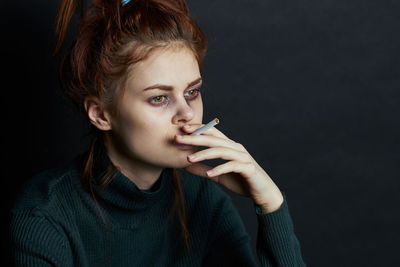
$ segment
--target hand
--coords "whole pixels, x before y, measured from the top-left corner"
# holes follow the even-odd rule
[[[283,197],[279,189],[268,175],[257,163],[244,147],[242,144],[233,141],[227,137],[220,131],[214,127],[212,127],[200,135],[185,135],[179,138],[175,137],[176,142],[189,145],[211,147],[188,156],[188,162],[194,163],[184,169],[193,174],[209,178],[225,187],[231,191],[240,195],[252,198],[255,204],[260,205],[264,213],[272,212],[280,208],[283,202]],[[216,167],[212,167],[198,162],[204,160],[216,159],[214,158],[221,158],[229,161]],[[203,124],[192,124],[190,128],[184,127],[183,130],[190,134],[205,125]],[[191,159],[190,156],[196,156]],[[212,170],[212,173],[207,173]]]

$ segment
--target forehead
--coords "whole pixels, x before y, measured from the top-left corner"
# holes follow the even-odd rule
[[[159,48],[152,51],[146,59],[139,62],[134,65],[130,73],[128,81],[128,87],[133,90],[140,90],[154,84],[161,84],[181,86],[185,85],[186,86],[189,81],[192,81],[200,76],[200,72],[198,63],[193,53],[190,49],[183,46],[168,48]]]

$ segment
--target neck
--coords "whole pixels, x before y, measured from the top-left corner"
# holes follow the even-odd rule
[[[134,183],[135,183],[138,188],[142,190],[148,190],[156,183],[160,176],[163,169],[162,167],[158,167],[133,158],[126,155],[116,148],[115,143],[109,134],[104,134],[104,145],[107,151],[107,153],[111,161],[117,169]]]

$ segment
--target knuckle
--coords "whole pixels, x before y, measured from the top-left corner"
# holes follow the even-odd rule
[[[241,150],[245,150],[245,147],[240,143],[238,143],[238,145]]]
[[[240,150],[243,148],[243,145],[240,143],[233,141],[232,141],[236,148]]]
[[[246,152],[241,152],[243,156],[244,159],[248,162],[252,161],[251,160],[251,156]]]
[[[248,165],[249,170],[253,173],[255,172],[255,167],[253,163],[247,163]]]

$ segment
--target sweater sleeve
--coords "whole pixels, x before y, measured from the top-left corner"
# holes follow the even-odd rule
[[[48,219],[38,210],[34,209],[33,211],[25,212],[19,212],[12,214],[10,224],[10,238],[12,257],[15,266],[73,266],[72,253],[65,236],[61,232],[57,230],[53,223]]]
[[[263,214],[260,206],[254,204],[255,211],[257,216],[258,224],[258,230],[256,248],[257,246],[257,254],[262,266],[306,266],[303,261],[299,242],[296,236],[295,236],[293,223],[289,211],[287,201],[285,194],[282,192],[284,199],[282,206],[277,210],[273,212]]]
[[[220,202],[219,208],[215,213],[216,215],[210,231],[210,240],[207,253],[203,262],[203,266],[258,266],[256,262],[250,246],[250,238],[245,228],[240,216],[231,199],[228,194],[222,193],[226,196]],[[286,197],[284,195],[284,202],[280,209],[274,212],[266,214],[262,214],[261,207],[254,205],[255,210],[258,222],[258,230],[256,248],[258,258],[262,266],[305,266],[302,260],[299,243],[293,231],[293,225],[289,213],[286,201]]]

